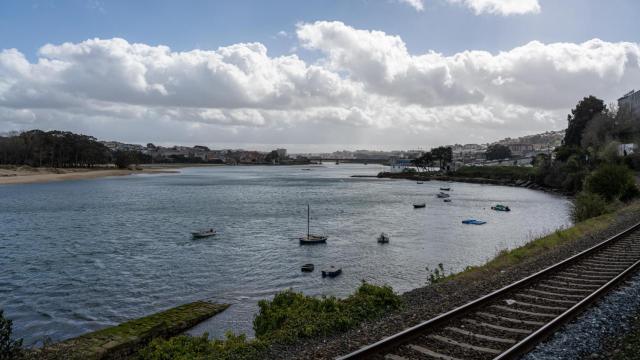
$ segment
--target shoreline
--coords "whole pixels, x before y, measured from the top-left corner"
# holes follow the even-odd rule
[[[0,175],[0,185],[32,184],[74,180],[84,180],[115,176],[125,176],[137,174],[150,174],[173,173],[180,173],[176,170],[162,169],[146,169],[140,170],[118,169],[56,169],[56,171],[65,171],[63,172],[54,172],[50,170],[32,172],[30,173],[21,173]]]
[[[377,175],[376,178],[401,179],[415,181],[432,181],[455,182],[489,185],[519,187],[567,196],[576,195],[565,192],[559,189],[542,186],[530,180],[516,179],[507,178],[501,179],[495,179],[479,177],[450,176],[448,175],[433,175],[417,173],[394,173],[384,172]]]

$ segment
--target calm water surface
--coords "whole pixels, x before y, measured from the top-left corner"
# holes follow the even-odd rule
[[[484,262],[501,249],[520,245],[532,238],[570,224],[567,199],[526,189],[471,184],[430,182],[419,185],[412,181],[348,177],[354,174],[376,174],[382,166],[328,165],[306,171],[301,167],[224,167],[183,169],[181,174],[144,175],[42,184],[0,186],[0,306],[14,322],[15,335],[32,344],[45,337],[60,340],[194,300],[207,299],[234,304],[229,310],[192,330],[196,333],[207,332],[220,337],[227,329],[251,334],[252,318],[257,308],[256,302],[288,287],[314,295],[322,294],[344,296],[352,293],[363,279],[376,284],[390,284],[401,293],[424,284],[427,278],[426,268],[442,263],[448,271]],[[330,236],[327,245],[300,246],[296,238],[306,232],[306,202],[312,203],[312,230]],[[322,279],[319,273],[301,274],[299,266],[310,261],[320,268],[334,264],[343,267],[343,275],[334,279]],[[189,231],[213,225],[221,233],[213,239],[191,240]],[[435,197],[440,186],[452,186],[452,203],[445,203]],[[488,208],[494,203],[507,203],[513,210],[509,213],[494,212]],[[483,226],[461,225],[464,218],[478,218],[489,222]],[[379,245],[374,238],[382,231],[391,235],[391,244]],[[414,201],[427,201],[426,209],[412,209]]]

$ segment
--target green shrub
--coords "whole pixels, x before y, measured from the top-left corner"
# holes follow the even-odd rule
[[[604,164],[594,171],[586,178],[585,185],[585,189],[590,192],[597,194],[601,196],[608,201],[619,199],[625,192],[629,192],[629,195],[633,195],[633,187],[635,187],[635,182],[632,171],[624,165],[610,164]]]
[[[260,311],[254,320],[254,328],[257,339],[248,341],[244,335],[235,336],[231,333],[226,334],[226,340],[208,340],[206,334],[201,337],[179,336],[168,340],[156,339],[138,353],[139,360],[167,360],[171,359],[186,360],[204,360],[260,359],[271,342],[287,343],[296,339],[328,334],[349,329],[365,320],[379,318],[387,312],[401,307],[401,299],[389,286],[377,286],[363,283],[354,294],[344,299],[332,297],[315,298],[288,290],[278,293],[271,301],[263,300],[259,302]]]
[[[22,347],[22,340],[12,340],[11,336],[12,334],[12,321],[4,318],[3,314],[3,310],[0,310],[0,360],[11,359],[18,359],[22,358],[23,354]]]
[[[577,196],[573,203],[571,211],[571,216],[574,222],[580,222],[603,214],[607,212],[607,202],[600,195],[588,192],[580,192]]]
[[[428,283],[431,284],[435,284],[447,278],[446,274],[445,273],[444,267],[442,263],[439,263],[437,267],[433,269],[429,269],[429,267],[426,267],[426,269],[429,274],[429,279]]]
[[[346,330],[365,320],[379,317],[389,310],[398,309],[401,305],[401,300],[390,287],[386,286],[381,287],[363,283],[354,294],[345,299],[330,297],[315,298],[288,290],[277,294],[271,301],[263,300],[259,302],[260,311],[254,320],[254,328],[256,335],[259,339],[288,342],[296,339],[328,334],[333,332]]]
[[[138,353],[138,360],[220,360],[245,359],[260,359],[262,351],[266,348],[266,344],[258,340],[247,341],[244,334],[237,336],[230,332],[226,334],[226,340],[209,340],[206,333],[199,337],[194,337],[183,335],[172,338],[168,340],[156,338],[147,346]]]

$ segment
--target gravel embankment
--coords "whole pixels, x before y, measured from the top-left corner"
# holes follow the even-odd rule
[[[635,316],[640,307],[640,274],[636,274],[619,288],[606,296],[598,302],[596,306],[589,309],[576,320],[560,329],[550,340],[540,345],[527,355],[522,360],[563,360],[596,359],[609,359],[609,357],[600,355],[608,338],[625,335],[631,328]]]
[[[588,248],[628,228],[640,220],[640,211],[629,212],[618,214],[613,224],[604,230],[549,250],[540,255],[525,260],[520,263],[505,270],[491,274],[484,274],[473,281],[454,280],[432,286],[428,286],[412,290],[402,295],[406,305],[403,310],[391,313],[378,321],[364,323],[360,327],[332,336],[305,340],[289,345],[273,345],[268,354],[270,359],[331,359],[343,355],[433,317],[507,285]]]

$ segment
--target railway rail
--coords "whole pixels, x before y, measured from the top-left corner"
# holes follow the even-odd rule
[[[444,360],[481,360],[490,359],[499,360],[519,358],[552,334],[560,327],[573,319],[617,284],[640,268],[640,222],[626,230],[578,254],[503,288],[443,314],[337,359],[339,360],[372,359],[399,360],[433,359]]]

